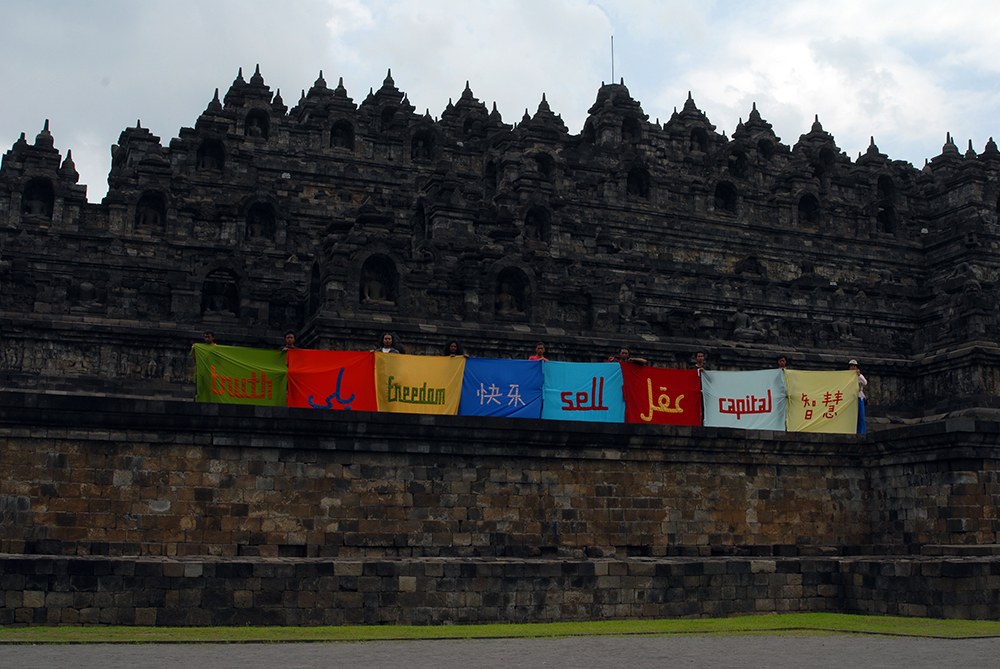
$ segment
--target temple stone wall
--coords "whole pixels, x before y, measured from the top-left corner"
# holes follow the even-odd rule
[[[643,558],[582,560],[556,559],[401,558],[396,560],[332,558],[165,558],[0,556],[0,625],[273,626],[528,623],[621,619],[699,617],[798,612],[826,612],[976,619],[1000,619],[1000,561],[997,557],[829,558]]]
[[[209,329],[220,343],[276,348],[286,329],[296,330],[300,346],[365,351],[386,329],[399,335],[405,353],[437,353],[451,337],[482,357],[526,357],[541,339],[555,360],[600,361],[623,345],[661,367],[686,367],[703,348],[713,369],[769,368],[782,353],[799,369],[841,369],[855,357],[871,382],[870,414],[894,424],[971,406],[995,406],[1000,387],[1000,257],[1000,151],[993,142],[961,154],[950,137],[922,170],[882,154],[873,143],[858,157],[847,156],[818,120],[794,141],[783,142],[755,106],[731,132],[716,128],[690,96],[669,119],[650,120],[623,82],[601,85],[583,128],[569,129],[543,97],[534,113],[509,123],[466,88],[436,117],[418,112],[390,76],[358,102],[320,76],[291,108],[255,73],[246,79],[241,71],[224,95],[216,95],[193,123],[166,141],[139,126],[124,129],[112,148],[106,198],[89,203],[69,151],[61,152],[47,123],[33,139],[18,137],[0,163],[0,328],[4,333],[0,386],[25,389],[103,392],[177,398],[187,392],[184,352]]]
[[[1000,618],[997,506],[1000,423],[994,410],[980,409],[939,421],[861,436],[435,416],[338,412],[6,391],[0,402],[0,624],[223,625],[417,624],[554,621],[812,611],[968,618]]]
[[[924,545],[993,545],[998,532],[997,424],[991,415],[953,419],[870,435],[827,435],[474,418],[350,413],[3,392],[0,466],[10,474],[0,482],[0,550],[11,553],[337,557],[469,556],[564,557],[711,555],[810,555],[919,552]]]

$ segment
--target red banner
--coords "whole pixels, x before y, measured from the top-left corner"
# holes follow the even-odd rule
[[[682,425],[702,425],[702,413],[701,386],[697,370],[681,370],[656,368],[623,361],[621,365],[624,381],[624,392],[626,407],[625,422],[630,423]]]
[[[293,407],[339,410],[377,411],[374,377],[374,353],[292,349],[287,352],[288,376],[287,405]]]

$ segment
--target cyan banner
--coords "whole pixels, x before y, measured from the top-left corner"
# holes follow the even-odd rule
[[[625,410],[623,391],[623,376],[619,363],[585,363],[551,362],[545,361],[543,365],[544,380],[542,418],[546,419],[597,422],[624,422]]]

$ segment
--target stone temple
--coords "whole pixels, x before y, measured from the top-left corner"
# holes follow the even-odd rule
[[[727,137],[689,99],[663,123],[650,120],[622,82],[602,85],[578,135],[545,102],[513,124],[465,90],[439,114],[418,113],[389,76],[359,103],[320,76],[291,109],[266,85],[258,69],[247,81],[242,74],[167,145],[136,122],[113,145],[107,197],[89,204],[69,152],[61,154],[47,124],[33,140],[17,138],[0,164],[0,472],[0,624],[290,624],[504,622],[810,611],[1000,618],[1000,351],[998,339],[1000,152],[994,142],[961,151],[951,139],[920,169],[882,154],[874,143],[856,158],[845,155],[818,121],[792,145],[782,142],[755,106]],[[701,349],[715,370],[768,369],[782,353],[794,369],[834,370],[858,358],[869,384],[869,435],[828,435],[690,427],[584,424],[195,404],[189,348],[209,329],[222,344],[276,349],[289,329],[310,349],[370,350],[381,332],[394,331],[409,354],[436,354],[453,338],[475,356],[525,358],[541,340],[554,360],[601,361],[624,345],[659,367],[686,367]]]
[[[22,135],[3,157],[0,179],[0,295],[4,386],[191,396],[187,349],[208,328],[225,344],[275,348],[286,329],[298,331],[300,343],[313,348],[368,350],[381,330],[395,331],[410,353],[436,353],[452,337],[477,356],[527,357],[538,339],[546,342],[554,360],[600,360],[623,343],[660,366],[686,366],[696,350],[705,349],[714,369],[770,368],[780,351],[799,369],[840,369],[856,357],[871,380],[871,413],[905,419],[994,401],[997,393],[998,179],[1000,152],[991,139],[980,153],[959,150],[950,138],[922,170],[887,157],[873,144],[856,160],[844,154],[818,121],[789,147],[753,107],[728,138],[689,99],[665,123],[651,122],[623,83],[601,85],[581,133],[573,135],[543,98],[535,112],[510,125],[476,98],[469,87],[436,118],[417,112],[390,77],[356,104],[342,84],[330,89],[322,75],[290,110],[257,70],[247,82],[241,72],[221,100],[217,93],[198,120],[166,145],[137,122],[113,144],[108,196],[99,204],[88,203],[69,152],[62,156],[46,126],[31,143]]]

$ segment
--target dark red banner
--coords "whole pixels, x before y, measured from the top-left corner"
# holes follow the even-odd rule
[[[683,425],[702,425],[702,413],[701,385],[697,370],[681,370],[656,368],[623,361],[621,365],[624,380],[623,385],[626,408],[625,421],[629,423]]]

